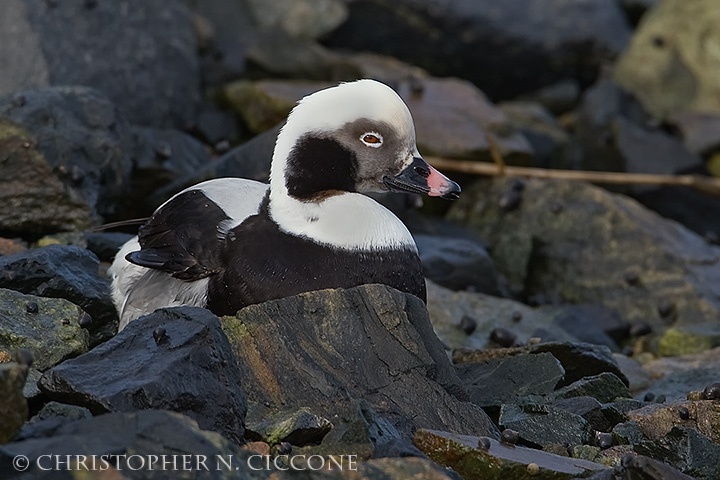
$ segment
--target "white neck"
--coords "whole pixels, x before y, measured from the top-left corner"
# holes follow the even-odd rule
[[[283,231],[294,235],[308,237],[316,242],[347,250],[361,250],[368,251],[403,248],[417,251],[414,240],[404,224],[390,211],[369,197],[358,193],[345,193],[332,196],[320,202],[302,202],[289,196],[284,192],[276,192],[271,189],[269,211],[271,217]]]

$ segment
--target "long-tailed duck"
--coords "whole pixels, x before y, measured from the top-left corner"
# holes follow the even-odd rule
[[[162,307],[185,305],[206,307],[218,315],[233,314],[244,306],[309,291],[330,288],[346,288],[369,283],[382,283],[425,299],[425,284],[415,242],[406,227],[394,214],[363,193],[392,191],[421,193],[451,199],[459,198],[460,187],[425,162],[417,151],[413,119],[406,105],[391,88],[374,80],[361,80],[322,90],[303,98],[290,114],[277,139],[271,166],[270,185],[240,178],[221,178],[200,183],[179,193],[160,206],[134,237],[121,248],[109,271],[112,278],[112,294],[121,318],[120,329],[132,320]]]

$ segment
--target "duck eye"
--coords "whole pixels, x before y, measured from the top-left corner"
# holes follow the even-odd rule
[[[382,137],[379,133],[375,132],[368,132],[361,135],[360,140],[366,145],[373,148],[377,148],[381,146],[383,141]]]

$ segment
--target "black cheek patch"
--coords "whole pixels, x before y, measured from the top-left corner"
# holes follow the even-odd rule
[[[310,199],[323,195],[323,192],[334,191],[343,191],[352,192],[356,191],[357,160],[354,153],[344,147],[338,142],[332,139],[307,136],[298,141],[290,154],[285,175],[286,185],[291,196],[300,199]]]

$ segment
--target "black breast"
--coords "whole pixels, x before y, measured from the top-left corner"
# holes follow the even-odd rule
[[[426,300],[425,283],[419,258],[413,250],[406,249],[375,251],[350,251],[317,244],[311,240],[282,232],[268,216],[261,213],[247,219],[227,234],[223,261],[224,269],[210,278],[208,289],[208,309],[219,315],[233,315],[244,306],[315,290],[330,288],[347,288],[370,283],[385,284]]]

